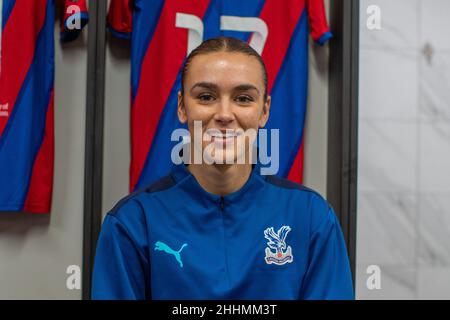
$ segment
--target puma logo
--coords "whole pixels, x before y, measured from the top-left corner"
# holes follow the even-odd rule
[[[183,267],[183,265],[180,254],[184,247],[188,245],[186,243],[182,245],[180,249],[177,251],[176,251],[172,249],[166,244],[160,241],[157,241],[155,244],[155,249],[153,250],[163,251],[174,256],[179,263],[181,268]]]

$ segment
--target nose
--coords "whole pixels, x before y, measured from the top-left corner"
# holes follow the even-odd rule
[[[232,103],[229,98],[223,98],[218,105],[218,107],[217,111],[214,116],[214,120],[219,124],[222,126],[226,126],[233,122],[235,120],[235,116],[233,112],[233,108]]]

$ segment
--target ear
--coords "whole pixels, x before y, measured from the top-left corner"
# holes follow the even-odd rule
[[[185,124],[187,121],[187,116],[185,107],[183,99],[183,94],[182,96],[181,91],[178,91],[178,101],[177,112],[179,120],[182,124]]]
[[[271,96],[268,96],[266,101],[263,105],[261,113],[259,120],[259,127],[262,128],[265,126],[269,118],[271,103]]]

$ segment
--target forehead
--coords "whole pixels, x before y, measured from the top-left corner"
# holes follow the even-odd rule
[[[256,57],[241,53],[233,52],[213,52],[215,53],[202,54],[194,57],[191,61],[185,81],[187,86],[191,86],[198,82],[209,82],[218,84],[220,86],[231,86],[245,83],[252,84],[259,88],[264,86],[263,72],[260,64]]]

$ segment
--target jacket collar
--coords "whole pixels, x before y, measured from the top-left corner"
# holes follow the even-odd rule
[[[260,165],[259,162],[253,165],[252,171],[246,183],[238,190],[225,196],[221,197],[220,195],[213,194],[207,191],[200,185],[196,179],[190,172],[185,164],[174,165],[171,172],[172,177],[173,177],[178,185],[190,194],[201,201],[204,201],[216,203],[220,203],[222,197],[224,204],[237,203],[242,200],[249,199],[248,201],[255,201],[256,194],[261,190],[264,185],[264,178],[260,173]]]

